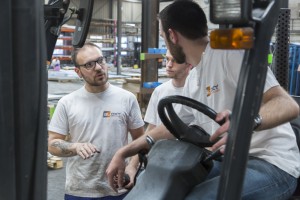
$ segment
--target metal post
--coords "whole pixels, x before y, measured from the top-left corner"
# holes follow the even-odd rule
[[[30,0],[26,1],[20,0],[3,0],[0,9],[0,22],[1,26],[0,37],[1,44],[0,51],[0,60],[1,60],[0,73],[0,157],[5,159],[0,166],[0,199],[4,199],[15,200],[19,199],[26,200],[45,200],[47,195],[47,91],[46,52],[46,44],[44,22],[44,1],[36,0]]]
[[[141,50],[143,53],[148,52],[148,48],[153,48],[158,46],[158,25],[157,14],[159,11],[159,0],[142,0],[142,39]],[[141,63],[141,83],[140,87],[142,87],[143,82],[154,82],[158,80],[158,70],[157,61],[154,59],[150,59],[142,62]],[[147,103],[148,102],[150,98],[150,94],[141,94],[141,99],[142,105]]]
[[[274,30],[276,22],[273,18],[278,16],[280,0],[274,0],[271,8],[255,26],[255,38],[256,38],[254,46],[251,50],[246,51],[242,65],[238,83],[239,87],[237,89],[233,106],[231,122],[231,125],[229,130],[224,159],[220,180],[217,199],[220,200],[239,200],[241,197],[245,172],[247,165],[249,149],[252,135],[253,123],[254,118],[258,113],[261,102],[267,70],[267,57],[269,49],[269,43],[273,33],[269,30]]]
[[[288,85],[289,63],[289,54],[290,32],[290,9],[286,8],[281,8],[279,13],[278,22],[276,28],[276,40],[275,44],[274,57],[272,65],[272,69],[277,79],[281,86],[287,90],[288,90]]]
[[[118,37],[117,44],[117,75],[120,75],[121,73],[121,47],[122,31],[122,0],[118,0],[117,3],[117,39]]]

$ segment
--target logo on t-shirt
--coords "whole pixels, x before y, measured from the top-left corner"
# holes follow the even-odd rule
[[[218,84],[215,85],[211,87],[212,86],[207,86],[206,88],[207,92],[207,96],[211,96],[213,94],[219,92],[217,91],[221,91],[220,90],[218,86]]]
[[[103,114],[103,118],[108,118],[118,116],[122,114],[120,113],[116,113],[109,111],[104,111]]]

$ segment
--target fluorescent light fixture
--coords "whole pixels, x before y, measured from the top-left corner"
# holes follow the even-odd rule
[[[210,19],[212,23],[219,24],[244,24],[248,22],[250,18],[251,14],[252,6],[252,1],[250,0],[210,0]]]
[[[135,27],[135,24],[130,23],[126,23],[125,25]]]

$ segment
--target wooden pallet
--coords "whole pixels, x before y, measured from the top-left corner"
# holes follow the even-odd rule
[[[63,167],[63,163],[62,159],[56,156],[51,156],[51,157],[47,159],[47,164],[49,168],[55,169],[59,169]]]

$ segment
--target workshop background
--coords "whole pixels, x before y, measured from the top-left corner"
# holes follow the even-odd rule
[[[165,70],[165,63],[163,55],[166,49],[163,39],[158,36],[157,22],[148,23],[142,21],[143,9],[142,4],[152,8],[154,12],[161,10],[171,1],[159,1],[123,0],[95,0],[92,18],[88,35],[86,40],[97,43],[101,47],[103,52],[106,57],[109,68],[109,82],[132,92],[136,95],[141,107],[142,113],[144,113],[147,107],[147,103],[152,92],[157,85],[168,80]],[[63,96],[81,87],[84,83],[73,70],[74,67],[71,61],[70,56],[72,49],[71,41],[75,27],[75,18],[71,18],[61,29],[61,33],[57,41],[54,52],[53,57],[60,61],[59,67],[48,65],[48,107],[49,119],[51,119],[57,101]],[[289,29],[289,71],[287,89],[291,95],[300,95],[300,4],[298,0],[289,0],[289,4],[287,10],[283,11],[288,13],[286,22]],[[68,160],[65,158],[59,158],[48,154],[48,188],[47,192],[48,200],[58,200],[63,199],[64,192],[65,172],[64,164]],[[142,48],[143,29],[147,29],[143,32],[151,32],[154,41],[147,41],[147,48]],[[209,6],[208,1],[198,0],[198,2],[209,17]],[[270,45],[270,59],[275,53],[276,35],[274,32],[274,36]],[[79,7],[80,0],[71,0],[70,7],[75,6]],[[209,32],[217,27],[215,24],[209,23]]]

